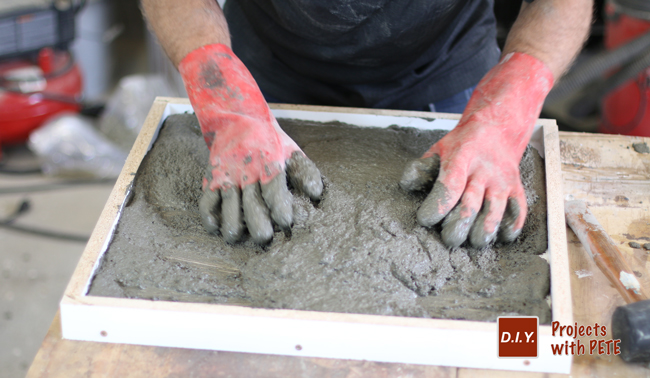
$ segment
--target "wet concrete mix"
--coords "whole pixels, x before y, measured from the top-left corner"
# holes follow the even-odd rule
[[[322,200],[316,204],[298,193],[294,193],[294,226],[289,234],[276,229],[273,240],[268,246],[258,246],[246,237],[234,246],[203,230],[198,210],[202,179],[208,159],[208,152],[194,114],[172,115],[166,120],[157,140],[143,161],[136,175],[131,199],[124,209],[112,240],[92,282],[89,295],[175,301],[218,303],[257,307],[385,315],[494,321],[501,315],[537,315],[542,324],[550,322],[551,314],[546,298],[550,289],[549,263],[540,256],[547,248],[545,175],[543,159],[529,146],[520,165],[522,180],[526,189],[529,211],[523,232],[514,243],[497,245],[478,250],[465,244],[450,250],[441,243],[439,227],[427,229],[416,224],[415,212],[427,193],[411,194],[400,189],[398,182],[407,162],[419,156],[444,135],[444,131],[428,131],[394,126],[386,129],[356,127],[336,122],[322,123],[284,119],[279,123],[321,170],[325,187]]]

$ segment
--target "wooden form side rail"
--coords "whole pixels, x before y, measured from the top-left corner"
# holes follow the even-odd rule
[[[497,359],[496,323],[491,323],[302,311],[256,309],[230,306],[96,297],[86,295],[93,274],[109,241],[136,171],[155,138],[159,127],[167,114],[186,111],[190,106],[186,99],[158,98],[154,103],[129,157],[61,301],[61,311],[63,336],[68,339],[275,354],[322,357],[512,370],[558,372],[568,372],[571,365],[571,356],[550,356],[550,343],[563,343],[563,339],[552,337],[550,326],[539,326],[540,358],[527,360]],[[551,120],[540,120],[534,136],[540,141],[546,160],[549,219],[549,256],[551,271],[553,319],[569,325],[573,321],[563,208],[557,126]],[[341,117],[352,116],[365,119],[376,115],[372,122],[383,119],[393,123],[393,116],[415,123],[425,122],[425,128],[446,124],[458,119],[458,115],[417,112],[276,105],[273,110],[285,114],[310,114]]]

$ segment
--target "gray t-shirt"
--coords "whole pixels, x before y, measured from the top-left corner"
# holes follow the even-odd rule
[[[496,42],[496,31],[492,0],[228,0],[224,10],[229,23],[234,51],[249,69],[265,93],[286,102],[328,105],[404,109],[424,109],[429,103],[449,97],[476,84],[489,69],[497,63],[500,54]]]

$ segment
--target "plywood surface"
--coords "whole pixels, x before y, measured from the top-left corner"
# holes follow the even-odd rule
[[[274,377],[299,376],[322,377],[396,377],[499,376],[542,376],[542,374],[452,368],[297,357],[290,357],[111,344],[61,340],[60,320],[57,315],[28,373],[28,377],[130,376],[221,376]],[[613,239],[623,243],[621,247],[632,266],[641,276],[641,282],[647,286],[646,253],[642,250],[633,250],[627,246],[627,241],[634,240],[645,243],[644,236],[650,238],[650,190],[649,157],[628,149],[639,138],[562,133],[561,140],[564,192],[587,201]],[[615,291],[588,258],[574,235],[567,230],[575,320],[584,324],[599,322],[608,324],[613,308],[622,302]],[[575,357],[571,376],[616,376],[633,377],[650,375],[650,370],[638,365],[625,364],[617,357]]]
[[[650,155],[637,153],[632,147],[632,143],[647,142],[650,146],[650,138],[645,138],[595,134],[571,133],[560,133],[564,190],[565,194],[574,198],[585,200],[593,213],[611,237],[615,241],[646,290],[650,287],[650,279],[647,263],[648,251],[631,248],[628,243],[636,240],[642,245],[650,240]],[[567,228],[567,234],[572,281],[574,320],[582,324],[592,324],[596,322],[610,326],[612,313],[616,307],[625,304],[622,298],[589,257],[572,231]],[[596,376],[645,377],[650,376],[650,369],[639,364],[626,364],[619,357],[609,356],[586,356],[574,357],[573,376]]]

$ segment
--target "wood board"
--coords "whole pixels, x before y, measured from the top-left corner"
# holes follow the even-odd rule
[[[570,370],[571,356],[552,356],[550,344],[565,341],[552,336],[550,326],[539,326],[540,356],[536,359],[497,359],[497,340],[496,323],[491,323],[286,310],[255,309],[222,305],[185,303],[97,297],[87,295],[92,276],[106,250],[135,173],[142,159],[154,141],[158,130],[167,115],[192,111],[186,99],[158,98],[154,103],[147,119],[61,301],[62,336],[66,339],[257,353],[336,358],[496,369],[556,372],[566,373]],[[549,120],[540,120],[533,136],[534,145],[545,155],[549,220],[549,258],[551,266],[552,317],[563,324],[573,324],[561,185],[559,144],[556,124]],[[415,112],[317,107],[273,106],[276,117],[311,119],[319,121],[336,120],[361,126],[388,126],[396,124],[427,129],[451,129],[457,121],[458,115]]]

